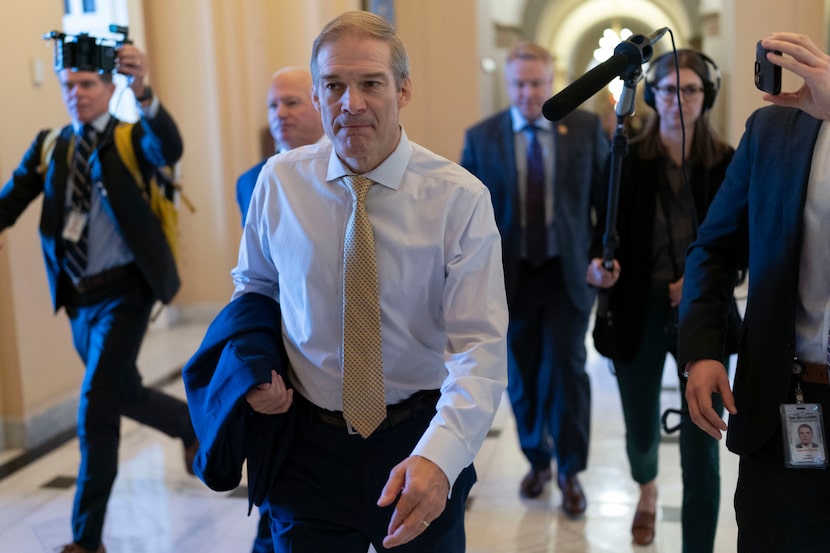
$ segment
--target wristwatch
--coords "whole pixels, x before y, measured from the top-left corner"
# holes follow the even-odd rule
[[[143,102],[149,100],[153,98],[153,89],[149,86],[145,86],[144,90],[141,96],[136,96],[136,102]]]

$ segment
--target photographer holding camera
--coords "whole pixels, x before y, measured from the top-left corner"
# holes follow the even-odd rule
[[[110,49],[87,35],[79,35],[74,43],[58,35],[55,69],[61,84],[63,100],[72,121],[56,135],[41,130],[0,194],[0,231],[13,224],[31,202],[43,193],[40,233],[48,280],[56,312],[62,306],[69,317],[75,347],[86,367],[80,395],[77,428],[81,457],[72,517],[73,542],[62,547],[61,553],[105,553],[101,538],[107,503],[117,471],[121,414],[182,440],[187,471],[192,473],[192,460],[198,446],[185,402],[144,386],[135,363],[155,300],[169,303],[180,285],[173,255],[157,218],[148,204],[146,183],[133,180],[118,137],[127,137],[144,180],[158,167],[173,164],[182,156],[182,140],[176,125],[145,81],[149,66],[146,55],[126,40]],[[118,120],[107,111],[114,89],[112,70],[126,75],[136,99],[141,121],[133,125]]]

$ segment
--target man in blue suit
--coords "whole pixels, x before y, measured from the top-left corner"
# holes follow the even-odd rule
[[[277,71],[272,77],[267,96],[269,128],[275,143],[276,154],[325,139],[319,112],[315,109],[311,99],[312,81],[310,70],[293,67],[286,67]],[[266,160],[263,160],[238,177],[236,188],[237,200],[244,225],[250,200],[259,174]]]
[[[830,548],[830,474],[825,468],[787,467],[785,451],[789,450],[781,414],[782,405],[799,403],[803,413],[811,412],[809,405],[820,405],[823,414],[815,420],[829,428],[830,396],[827,362],[828,317],[830,302],[830,241],[830,87],[830,57],[805,36],[789,33],[773,33],[762,41],[768,60],[805,79],[797,92],[763,96],[764,100],[778,105],[761,108],[750,116],[743,136],[696,240],[688,251],[679,322],[679,364],[688,379],[686,394],[692,421],[718,440],[728,426],[712,406],[711,393],[719,393],[729,414],[727,447],[741,457],[735,500],[739,553],[763,551],[827,552]],[[733,394],[722,362],[729,304],[733,295],[735,270],[748,268],[749,284],[745,317],[741,331]]]
[[[120,419],[122,414],[184,441],[186,468],[189,472],[198,446],[185,402],[143,386],[136,360],[155,300],[170,302],[180,284],[173,256],[161,227],[145,197],[145,184],[134,181],[119,154],[115,141],[116,126],[128,132],[142,175],[148,175],[154,167],[174,164],[182,155],[182,141],[176,125],[145,81],[148,65],[146,55],[129,43],[117,51],[117,70],[129,77],[141,119],[131,127],[107,113],[114,88],[112,76],[85,62],[58,70],[63,99],[72,121],[57,136],[48,166],[41,167],[47,131],[40,132],[0,194],[0,231],[13,224],[31,202],[43,194],[40,230],[43,253],[55,311],[63,307],[70,319],[74,345],[87,368],[81,389],[77,427],[81,456],[72,520],[73,542],[61,548],[62,553],[105,553],[101,538],[107,503],[117,471]],[[78,156],[82,148],[88,155]]]
[[[604,166],[609,145],[598,116],[577,110],[554,125],[542,117],[542,106],[552,89],[553,63],[546,49],[531,43],[519,43],[509,51],[505,68],[506,87],[512,106],[467,130],[461,163],[489,188],[503,245],[503,261],[510,318],[508,337],[509,351],[509,390],[521,447],[531,466],[520,486],[520,495],[530,498],[541,496],[545,483],[551,479],[551,461],[555,456],[565,512],[572,517],[583,514],[587,504],[576,474],[586,468],[590,420],[590,382],[585,370],[586,352],[583,342],[595,294],[584,282],[592,230],[591,210],[605,202]]]
[[[272,76],[267,96],[269,128],[275,144],[277,154],[302,146],[325,140],[320,114],[315,108],[312,102],[312,78],[309,70],[295,67],[286,67],[279,70]],[[263,160],[245,172],[238,178],[236,186],[237,201],[240,209],[242,226],[245,225],[248,208],[259,174],[267,160]],[[267,509],[262,507],[258,533],[253,546],[253,553],[268,553],[274,551],[270,528],[270,520]]]

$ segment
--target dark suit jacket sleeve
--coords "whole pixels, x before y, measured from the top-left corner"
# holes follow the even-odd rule
[[[727,171],[725,179],[715,197],[699,230],[697,238],[687,252],[686,268],[680,310],[678,349],[678,367],[682,368],[692,361],[704,359],[723,360],[726,347],[726,333],[729,308],[734,298],[734,289],[737,271],[746,267],[748,262],[748,230],[747,226],[749,191],[749,176],[751,172],[750,138],[753,132],[754,114],[747,123],[746,131]]]
[[[232,489],[239,485],[243,462],[248,459],[249,500],[260,505],[270,488],[290,440],[292,428],[293,409],[284,415],[264,415],[251,411],[244,396],[253,386],[271,381],[270,370],[276,370],[288,384],[286,372],[288,363],[282,340],[279,305],[272,299],[259,294],[250,293],[239,297],[224,308],[211,324],[199,349],[183,368],[183,378],[191,417],[200,445],[194,464],[194,472],[212,489],[219,491]]]
[[[19,165],[15,170],[9,180],[0,191],[0,231],[13,225],[29,204],[44,191],[44,176],[37,171],[41,161],[41,146],[44,138],[48,131],[40,131],[24,155]]]
[[[182,157],[183,149],[183,142],[177,126],[173,118],[163,105],[159,105],[158,113],[152,118],[142,117],[133,129],[133,143],[137,146],[136,151],[139,156],[140,162],[158,167],[175,164]]]
[[[475,145],[473,132],[472,134],[469,128],[465,133],[465,137],[460,160],[460,165],[473,174],[478,176],[479,172],[476,162],[476,156],[474,152],[474,147]]]
[[[236,184],[236,190],[237,202],[240,210],[241,218],[241,224],[244,226],[253,192],[260,173],[265,164],[264,160],[248,170],[239,177]]]

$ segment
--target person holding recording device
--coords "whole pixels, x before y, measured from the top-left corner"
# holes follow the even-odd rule
[[[615,253],[613,274],[603,268],[602,240],[606,220],[601,217],[593,248],[594,256],[586,274],[589,284],[603,289],[614,324],[605,330],[617,346],[611,350],[597,341],[597,350],[612,359],[618,383],[626,427],[626,448],[633,478],[640,486],[640,496],[632,526],[633,543],[644,546],[654,541],[657,506],[657,483],[662,373],[667,353],[677,354],[676,318],[684,276],[685,249],[695,238],[698,223],[703,220],[733,154],[732,148],[716,135],[707,118],[719,91],[720,77],[716,64],[700,52],[683,49],[671,52],[652,61],[645,81],[644,100],[654,111],[641,134],[631,143],[628,156],[623,161],[619,186],[618,224],[619,246]],[[683,478],[682,549],[685,553],[713,551],[720,496],[718,443],[692,424],[680,424],[680,449]],[[720,359],[724,362],[735,346],[734,342],[728,345]],[[738,320],[736,308],[732,328],[737,333]],[[597,325],[603,325],[604,317],[597,317]]]
[[[59,549],[63,553],[103,553],[102,533],[108,499],[117,473],[120,420],[122,414],[183,441],[186,470],[192,473],[192,461],[198,445],[185,402],[143,386],[136,360],[155,300],[170,302],[180,284],[172,252],[146,198],[145,182],[135,182],[121,154],[121,148],[132,148],[142,175],[149,175],[155,167],[174,164],[182,155],[182,141],[176,125],[146,82],[149,65],[145,53],[126,41],[109,50],[89,35],[79,35],[73,43],[64,35],[57,35],[55,68],[71,123],[56,132],[41,131],[0,193],[0,231],[12,225],[31,202],[43,194],[40,235],[54,309],[64,308],[69,318],[75,347],[85,366],[77,423],[81,459],[72,516],[73,541]],[[135,125],[122,122],[107,112],[114,89],[111,70],[127,75],[142,119]]]
[[[727,447],[741,458],[734,502],[738,532],[738,552],[825,552],[830,550],[830,474],[816,456],[800,460],[793,447],[798,425],[808,421],[818,439],[827,430],[830,395],[827,366],[830,293],[828,237],[830,230],[830,56],[805,35],[778,31],[761,40],[768,61],[804,79],[797,91],[763,95],[763,100],[776,105],[759,108],[747,120],[746,129],[719,190],[688,254],[680,313],[678,350],[679,364],[687,373],[686,396],[692,421],[717,440],[727,430]],[[741,331],[733,392],[722,361],[727,335],[725,322],[733,287],[735,270],[748,268],[749,284],[745,317]],[[728,426],[713,403],[713,393],[719,395],[729,415]]]

